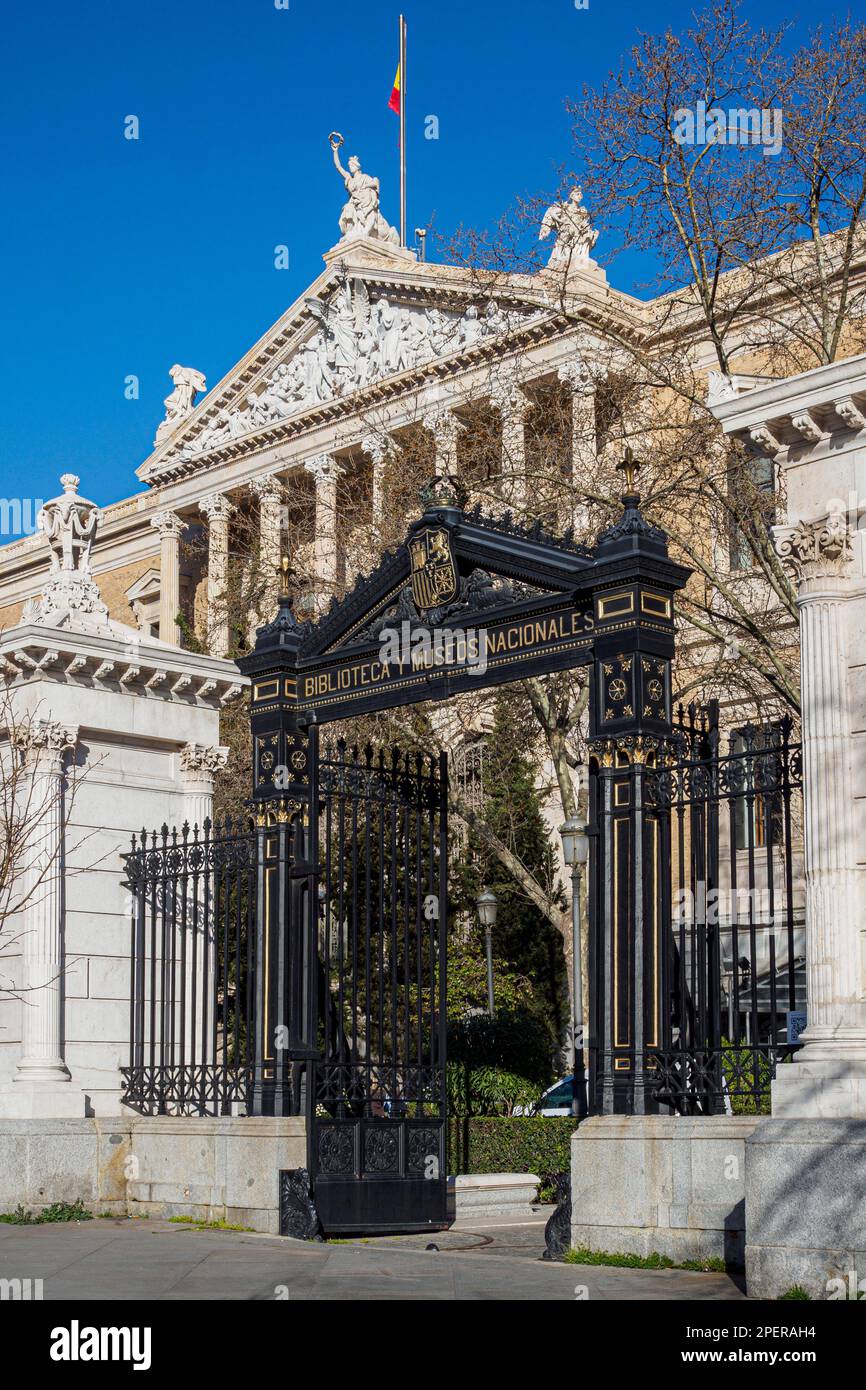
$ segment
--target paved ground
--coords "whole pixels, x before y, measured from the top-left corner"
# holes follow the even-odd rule
[[[402,1237],[313,1245],[264,1235],[200,1230],[163,1221],[96,1219],[85,1223],[21,1227],[0,1224],[0,1278],[42,1278],[45,1300],[272,1300],[276,1298],[311,1300],[427,1299],[444,1300],[575,1300],[577,1286],[585,1286],[590,1299],[666,1300],[671,1299],[738,1299],[744,1297],[732,1280],[718,1274],[583,1267],[542,1262],[543,1223],[453,1230],[430,1237]],[[440,1246],[439,1252],[423,1249],[432,1240]]]

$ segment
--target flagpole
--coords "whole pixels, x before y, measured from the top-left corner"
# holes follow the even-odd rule
[[[400,244],[404,249],[407,245],[406,184],[406,28],[404,16],[400,14],[399,22],[400,107],[399,111],[400,127]]]

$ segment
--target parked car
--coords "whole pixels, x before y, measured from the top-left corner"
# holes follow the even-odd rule
[[[572,1112],[572,1073],[556,1082],[544,1092],[540,1098],[531,1105],[514,1106],[514,1115],[557,1116],[569,1116]]]
[[[569,1074],[556,1082],[544,1092],[534,1108],[533,1113],[537,1115],[548,1116],[567,1116],[572,1114],[572,1074]]]

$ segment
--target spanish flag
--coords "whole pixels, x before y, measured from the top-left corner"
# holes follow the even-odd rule
[[[391,94],[388,103],[388,108],[400,115],[400,110],[401,71],[398,65]]]

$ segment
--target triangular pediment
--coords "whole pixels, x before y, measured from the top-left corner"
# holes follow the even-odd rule
[[[362,241],[339,245],[326,255],[326,270],[222,381],[196,405],[137,471],[151,485],[204,464],[205,458],[237,453],[238,443],[344,408],[361,407],[367,395],[376,395],[387,384],[429,371],[431,364],[483,355],[496,340],[527,328],[552,314],[544,289],[530,277],[491,278],[489,291],[472,275],[448,266],[417,262],[412,254]]]

